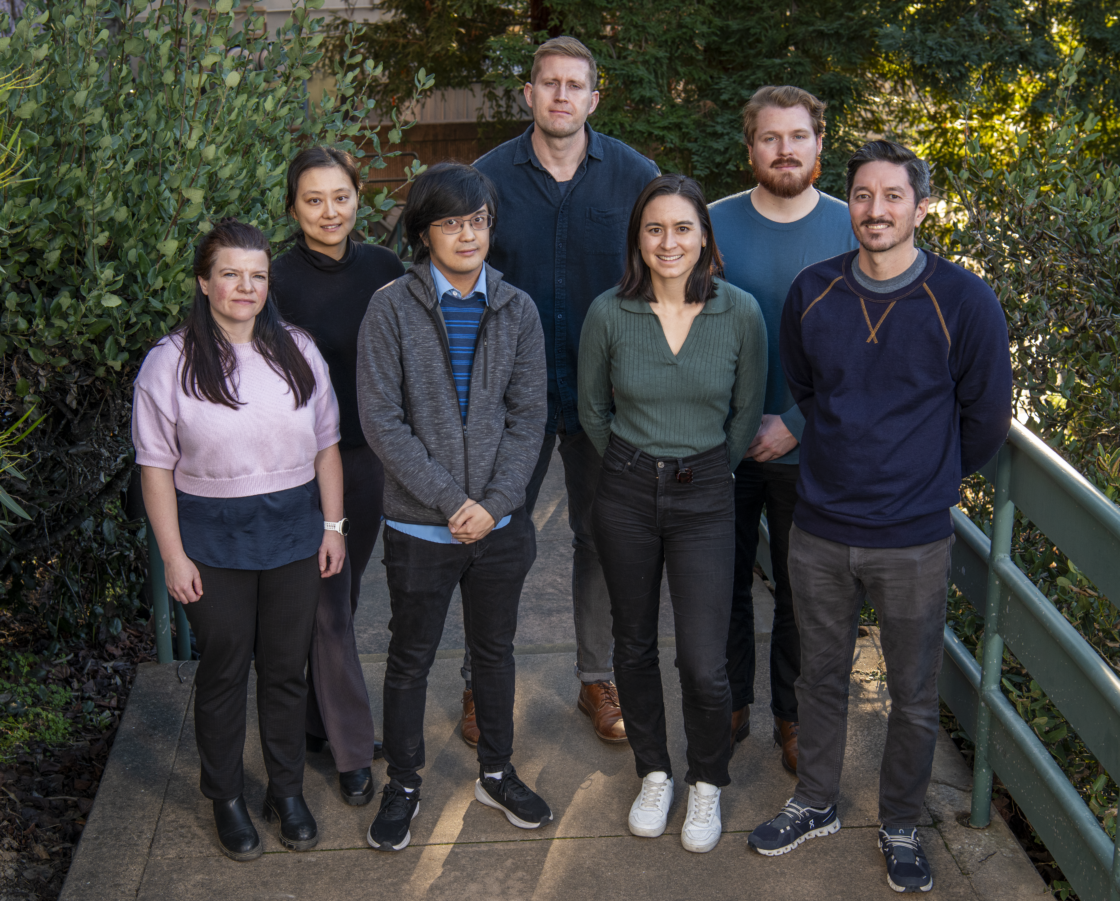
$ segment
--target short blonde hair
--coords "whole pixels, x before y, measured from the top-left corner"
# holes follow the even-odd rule
[[[540,67],[544,58],[550,55],[564,56],[585,60],[588,64],[590,71],[590,90],[596,90],[598,78],[596,60],[585,45],[576,38],[569,36],[560,36],[549,40],[536,49],[534,54],[530,82],[536,82]]]
[[[763,86],[756,91],[744,107],[742,112],[744,141],[748,147],[752,146],[755,137],[758,116],[766,107],[792,108],[799,105],[805,108],[811,119],[815,137],[823,136],[825,129],[824,114],[827,104],[802,88],[786,85],[788,86]]]

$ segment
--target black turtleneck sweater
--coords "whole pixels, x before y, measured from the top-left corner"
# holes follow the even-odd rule
[[[308,248],[301,234],[289,250],[272,264],[272,292],[284,319],[310,333],[328,365],[332,384],[340,405],[341,447],[361,446],[366,443],[359,420],[356,384],[357,337],[370,299],[377,290],[405,273],[404,266],[392,251],[377,245],[349,242],[343,259],[338,261]]]

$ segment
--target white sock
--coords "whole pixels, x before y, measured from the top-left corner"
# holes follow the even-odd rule
[[[484,774],[486,778],[495,780],[499,782],[503,774],[502,770],[494,773],[487,772]]]
[[[416,789],[402,786],[403,789],[405,793],[410,794],[414,792],[415,790]]]

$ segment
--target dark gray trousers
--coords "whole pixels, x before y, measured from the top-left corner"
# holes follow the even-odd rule
[[[368,446],[340,448],[344,474],[344,509],[350,523],[346,557],[342,571],[334,577],[322,581],[308,664],[309,688],[305,732],[329,740],[336,767],[342,773],[370,766],[374,751],[375,731],[354,634],[354,617],[360,593],[362,577],[375,545],[381,521],[384,476],[382,464]]]
[[[302,792],[305,748],[303,729],[307,688],[304,672],[321,578],[316,555],[271,570],[259,571],[213,568],[197,562],[204,594],[200,600],[183,606],[196,637],[201,659],[195,676],[195,736],[201,760],[201,792],[213,800],[231,800],[243,792],[243,753],[246,730],[247,685],[250,664],[254,662],[257,678],[257,702],[260,737],[265,765],[274,797],[292,797]]]
[[[877,614],[891,705],[885,747],[880,769],[879,820],[885,826],[911,827],[917,825],[931,773],[939,723],[937,680],[941,667],[952,537],[917,546],[890,548],[861,548],[835,543],[792,526],[788,560],[801,647],[801,673],[796,683],[800,729],[796,802],[820,809],[837,802],[846,743],[849,685],[859,613],[865,592]]]

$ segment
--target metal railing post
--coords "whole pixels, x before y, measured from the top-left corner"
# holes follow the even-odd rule
[[[992,712],[987,699],[990,694],[1000,692],[1004,643],[999,633],[999,613],[1005,589],[996,571],[995,562],[999,557],[1009,557],[1016,508],[1010,498],[1011,446],[1005,443],[998,455],[993,514],[993,525],[986,595],[980,701],[977,711],[976,736],[970,825],[981,829],[989,824],[993,782],[993,769],[989,759]]]
[[[175,650],[176,660],[186,661],[191,660],[190,629],[184,606],[176,600],[173,605],[176,629]]]
[[[1112,882],[1110,894],[1110,901],[1120,901],[1120,828],[1117,828],[1114,844],[1114,850],[1112,870]]]
[[[169,599],[166,586],[164,564],[149,520],[146,528],[149,559],[149,579],[151,588],[157,655],[157,661],[162,664],[172,662],[173,658],[170,622]]]

